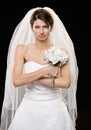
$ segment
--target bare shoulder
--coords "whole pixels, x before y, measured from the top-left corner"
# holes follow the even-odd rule
[[[68,54],[68,53],[67,49],[62,47],[61,49],[60,47],[61,50]]]
[[[17,49],[26,49],[28,46],[28,44],[18,44],[16,48]]]
[[[27,44],[18,44],[16,48],[16,52],[21,52],[19,53],[23,52],[22,53],[26,51],[27,50],[29,45]]]

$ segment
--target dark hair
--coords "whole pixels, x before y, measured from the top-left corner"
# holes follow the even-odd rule
[[[34,21],[38,19],[42,20],[49,26],[50,25],[52,29],[53,25],[53,19],[51,15],[47,10],[43,9],[39,9],[37,10],[33,13],[30,21],[31,27],[33,27]]]

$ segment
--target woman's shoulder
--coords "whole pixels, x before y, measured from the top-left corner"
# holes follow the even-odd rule
[[[24,49],[24,50],[29,48],[31,45],[32,44],[27,44],[22,43],[18,44],[16,48],[19,49]]]
[[[30,45],[31,44],[27,44],[21,43],[17,45],[16,48],[16,52],[26,52],[28,49]]]
[[[17,46],[17,48],[26,48],[30,45],[29,44],[19,43]]]
[[[66,53],[68,54],[68,52],[66,48],[62,47],[60,49]]]

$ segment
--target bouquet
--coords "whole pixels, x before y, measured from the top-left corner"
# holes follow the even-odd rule
[[[67,56],[66,52],[55,46],[52,46],[51,48],[45,51],[45,54],[44,59],[50,64],[54,66],[58,66],[59,68],[63,65],[68,61],[68,54]],[[52,85],[54,88],[54,83],[55,77],[52,77]]]

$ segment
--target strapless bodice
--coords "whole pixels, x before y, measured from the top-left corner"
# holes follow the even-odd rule
[[[50,100],[48,99],[53,99],[58,97],[60,91],[58,90],[60,89],[50,87],[45,85],[43,85],[39,83],[37,82],[38,81],[34,82],[30,84],[29,83],[26,87],[26,96],[27,96],[33,99],[38,100],[48,100],[46,99]],[[24,68],[23,73],[30,73],[40,69],[47,66],[49,64],[42,65],[38,63],[32,61],[28,61],[30,62],[26,62],[24,65]]]
[[[48,65],[49,64],[40,64],[36,62],[32,61],[29,61],[25,63],[24,66],[24,71],[23,69],[24,73],[26,73],[33,72],[44,67]]]

